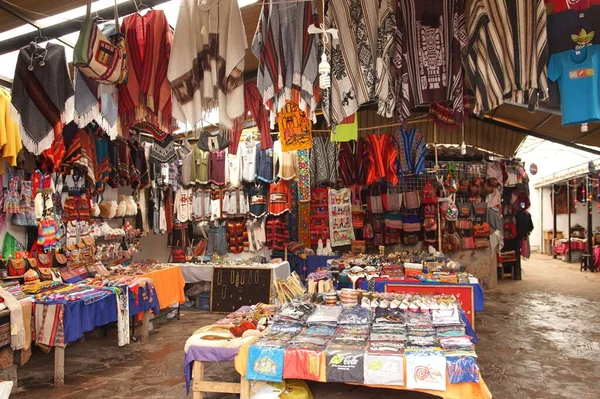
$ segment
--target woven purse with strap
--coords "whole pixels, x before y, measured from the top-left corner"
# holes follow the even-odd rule
[[[127,82],[128,73],[126,59],[125,41],[123,36],[120,32],[116,0],[115,1],[115,29],[117,33],[109,39],[105,36],[98,26],[96,21],[91,16],[91,0],[87,0],[86,16],[78,39],[73,52],[73,63],[79,70],[84,75],[91,80],[99,83],[111,85],[121,84]]]

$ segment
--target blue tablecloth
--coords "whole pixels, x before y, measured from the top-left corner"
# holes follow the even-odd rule
[[[65,332],[65,344],[71,343],[78,340],[87,332],[91,331],[97,327],[103,326],[110,323],[117,322],[117,311],[116,296],[112,294],[90,304],[85,304],[83,300],[69,301],[54,301],[48,303],[64,303],[65,307],[63,323]],[[153,289],[153,296],[152,300],[144,300],[139,290],[137,295],[138,300],[136,305],[136,298],[130,288],[129,293],[129,313],[131,317],[147,310],[151,310],[158,316],[160,309],[158,299],[155,291]]]
[[[290,266],[291,270],[295,270],[301,276],[306,276],[311,273],[316,271],[319,268],[327,268],[328,266],[327,261],[331,259],[337,259],[341,255],[327,256],[309,255],[306,259],[298,258],[297,256],[288,254],[288,261],[290,262]],[[306,266],[306,271],[303,270],[304,266]]]
[[[476,312],[480,312],[484,310],[484,296],[482,287],[478,284],[464,284],[466,285],[470,285],[473,287],[474,301],[474,309]],[[418,283],[416,282],[390,281],[394,284],[419,285],[434,285],[441,284],[443,283],[427,282],[422,282]],[[385,286],[391,282],[387,281],[375,281],[375,292],[385,292]],[[361,280],[360,288],[364,290],[368,290],[368,282],[364,279]]]

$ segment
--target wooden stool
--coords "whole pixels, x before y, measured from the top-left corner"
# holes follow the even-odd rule
[[[204,380],[204,363],[206,362],[195,361],[193,366],[192,383],[192,399],[202,399],[205,392],[227,393],[240,395],[240,399],[250,399],[250,382],[244,377],[240,376],[240,383],[236,383],[211,381]]]

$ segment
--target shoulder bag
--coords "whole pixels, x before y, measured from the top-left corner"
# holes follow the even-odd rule
[[[14,277],[23,276],[25,273],[27,269],[27,261],[24,259],[19,259],[11,258],[8,262],[8,275]]]
[[[381,187],[375,183],[371,188],[370,194],[367,201],[368,211],[372,214],[384,213],[383,201],[381,191]],[[375,193],[375,187],[377,187],[378,193]]]
[[[95,21],[91,16],[91,0],[87,0],[86,14],[81,31],[73,52],[73,63],[79,70],[84,75],[95,82],[110,85],[122,84],[127,82],[128,73],[126,59],[125,41],[123,36],[120,32],[116,0],[114,5],[115,15],[115,28],[117,33],[109,40],[100,29]]]

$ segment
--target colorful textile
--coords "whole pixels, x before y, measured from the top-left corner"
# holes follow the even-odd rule
[[[397,169],[396,165],[398,157],[396,145],[392,136],[384,134],[371,134],[365,139],[364,148],[364,166],[366,174],[366,181],[367,185],[371,185],[381,179],[384,179],[396,187],[398,182]]]
[[[426,144],[419,130],[414,128],[408,130],[398,129],[395,137],[398,147],[398,175],[419,175],[425,172],[425,158],[427,151]]]
[[[263,103],[271,112],[271,126],[275,121],[274,116],[290,101],[297,103],[300,109],[306,113],[309,119],[316,123],[316,116],[315,111],[319,101],[319,91],[317,86],[318,68],[318,37],[308,33],[308,27],[313,24],[318,25],[317,1],[301,1],[273,2],[269,0],[263,0],[259,22],[252,43],[252,52],[260,60],[257,75],[257,88],[263,99]]]
[[[290,194],[290,182],[281,179],[278,181],[270,184],[269,189],[269,193],[268,210],[270,215],[280,215],[290,210],[291,199]]]
[[[58,245],[61,238],[60,230],[54,218],[50,217],[47,217],[39,221],[38,232],[38,236],[37,243],[42,246],[43,250],[46,251],[58,248]]]
[[[357,112],[345,118],[339,125],[335,126],[331,133],[331,142],[346,142],[358,139],[358,112]]]
[[[244,91],[243,74],[245,63],[245,50],[247,45],[241,13],[236,0],[208,0],[201,4],[194,0],[182,0],[180,6],[167,75],[176,98],[180,106],[174,106],[173,115],[178,121],[195,126],[203,119],[206,112],[219,108],[219,122],[227,129],[233,129],[234,121],[245,116],[243,102]],[[238,148],[233,148],[235,154]]]
[[[309,155],[309,150],[298,150],[297,154],[298,162],[298,173],[299,177],[298,184],[298,201],[303,202],[310,201],[310,182],[311,184],[310,176],[311,172],[310,168]]]
[[[414,107],[426,104],[442,104],[450,109],[452,117],[451,123],[462,125],[464,114],[463,99],[464,88],[462,60],[462,52],[467,46],[467,37],[465,17],[465,0],[454,0],[439,2],[432,2],[417,0],[401,0],[397,2],[396,21],[398,32],[395,37],[395,52],[394,63],[398,79],[396,86],[396,109],[401,120],[406,120]]]
[[[310,152],[310,182],[313,186],[330,185],[336,184],[338,181],[338,148],[337,144],[333,143],[328,136],[320,136],[313,139],[313,147]]]
[[[395,102],[393,90],[393,83],[390,77],[390,51],[396,31],[394,13],[389,0],[367,1],[338,0],[330,2],[324,19],[325,29],[338,29],[339,40],[329,40],[325,45],[325,51],[329,56],[331,67],[331,90],[326,90],[322,102],[324,110],[323,114],[333,126],[355,113],[362,104],[371,101],[378,102],[378,114],[390,118],[393,114]]]
[[[285,250],[289,244],[289,237],[287,221],[287,214],[282,216],[271,216],[267,217],[266,226],[266,231],[267,247],[272,250],[281,251],[285,251]]]
[[[260,133],[260,145],[262,150],[266,150],[272,148],[273,144],[270,127],[268,113],[263,104],[261,95],[257,88],[256,81],[246,81],[244,85],[244,92],[245,114],[246,115],[250,114],[255,122]]]
[[[64,46],[48,43],[45,50],[32,43],[19,50],[12,89],[12,100],[11,116],[19,128],[23,145],[32,153],[39,155],[44,151],[51,148],[57,134],[61,134],[64,124],[73,119],[74,101],[74,92],[67,66]],[[44,66],[34,59],[43,57]]]
[[[64,314],[65,304],[45,304],[33,303],[33,317],[34,321],[32,327],[33,340],[39,345],[43,345],[51,347],[58,346],[65,346],[64,323]]]
[[[1,158],[7,162],[11,166],[16,166],[19,153],[21,152],[22,146],[21,136],[19,127],[11,115],[11,97],[8,91],[3,88],[0,88],[0,145],[2,149],[1,154]],[[0,175],[3,173],[0,170]]]
[[[298,105],[293,102],[288,102],[278,113],[277,118],[282,148],[284,152],[296,150],[302,150],[311,148],[313,144],[312,135],[312,124],[310,119],[308,119],[305,112],[299,109]]]
[[[317,245],[319,239],[325,240],[329,238],[329,222],[328,199],[328,188],[314,188],[311,190],[310,228],[310,240],[312,245]]]
[[[118,85],[119,97],[119,113],[122,136],[129,137],[129,129],[136,124],[147,124],[150,130],[157,130],[158,134],[171,134],[173,129],[171,88],[167,79],[167,72],[173,37],[169,24],[163,10],[150,10],[143,16],[138,13],[134,13],[124,18],[121,29],[126,39],[127,55],[126,59],[129,73],[127,84]]]
[[[329,222],[331,242],[332,247],[344,245],[350,245],[352,240],[355,238],[352,220],[352,212],[351,191],[347,187],[340,190],[329,189]]]
[[[303,245],[303,247],[307,248],[311,246],[311,206],[310,202],[298,202],[298,242]]]
[[[281,140],[277,140],[273,145],[273,163],[274,179],[278,177],[278,178],[286,180],[294,180],[298,175],[298,166],[297,151],[292,151],[284,152],[282,145]]]
[[[474,0],[469,11],[469,42],[465,64],[465,68],[475,92],[476,101],[473,111],[476,115],[482,115],[507,101],[528,104],[530,112],[537,108],[539,100],[547,99],[547,87],[546,66],[548,59],[546,24],[546,10],[542,0]]]
[[[292,181],[289,185],[290,211],[288,215],[289,239],[292,242],[298,242],[299,222],[298,199],[299,191],[298,182]]]
[[[347,187],[356,184],[364,184],[365,180],[364,159],[364,139],[360,139],[354,143],[355,142],[347,142],[341,143],[338,154],[339,176],[343,185]]]
[[[226,226],[227,230],[227,234],[228,246],[230,252],[234,254],[238,254],[243,253],[244,249],[248,247],[248,238],[246,230],[246,226],[243,219],[228,221]]]

